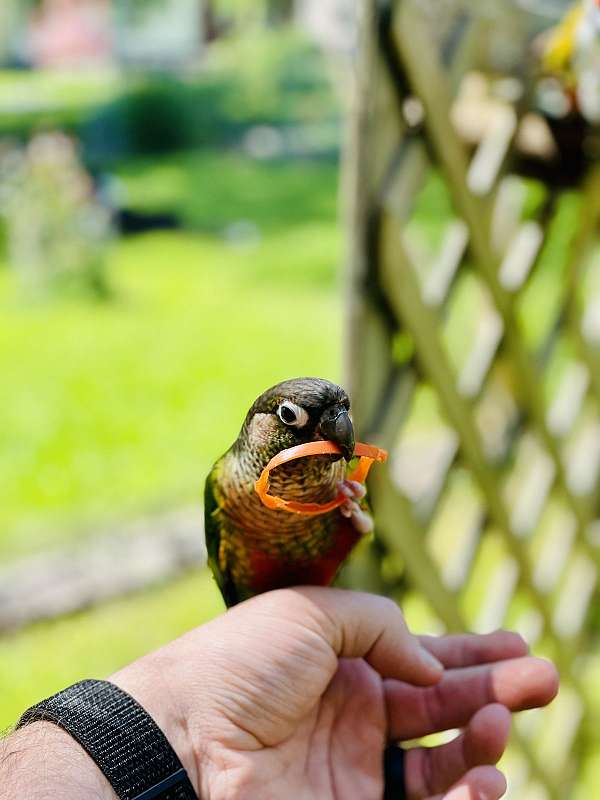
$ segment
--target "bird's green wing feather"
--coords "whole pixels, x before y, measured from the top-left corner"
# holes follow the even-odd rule
[[[220,516],[218,474],[221,467],[221,462],[217,462],[212,469],[206,480],[204,498],[205,536],[207,551],[207,561],[228,608],[238,603],[240,599],[228,569],[222,569],[220,562],[219,555],[222,533],[223,520]]]

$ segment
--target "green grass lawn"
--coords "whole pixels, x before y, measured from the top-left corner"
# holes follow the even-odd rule
[[[5,113],[13,110],[21,112],[34,108],[65,108],[84,105],[88,107],[102,103],[111,98],[122,82],[118,72],[112,69],[100,70],[90,71],[54,71],[0,70],[0,110]]]
[[[336,190],[338,166],[334,161],[295,160],[255,161],[236,151],[215,152],[205,151],[196,153],[183,153],[154,160],[140,159],[125,163],[116,170],[116,175],[122,185],[126,203],[139,210],[152,212],[167,211],[177,213],[187,228],[220,235],[232,222],[240,220],[252,222],[264,236],[311,222],[335,224],[337,200]],[[302,268],[316,274],[311,259],[305,259]],[[331,278],[331,270],[322,273],[320,262],[315,265],[327,279]],[[284,275],[290,273],[283,264]]]
[[[84,131],[86,122],[96,109],[113,102],[121,96],[126,86],[124,76],[116,70],[106,69],[97,71],[82,71],[0,70],[0,136],[13,137],[24,140],[36,132],[55,129],[72,132]]]

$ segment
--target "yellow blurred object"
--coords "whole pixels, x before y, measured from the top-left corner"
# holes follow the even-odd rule
[[[580,0],[570,8],[563,19],[556,27],[544,35],[540,60],[542,68],[547,77],[560,82],[559,91],[563,93],[568,106],[568,110],[578,112],[589,124],[600,125],[600,0]]]
[[[550,33],[542,57],[542,64],[545,71],[555,74],[572,75],[573,59],[576,47],[577,34],[584,17],[584,3],[579,1],[567,13],[561,22]]]

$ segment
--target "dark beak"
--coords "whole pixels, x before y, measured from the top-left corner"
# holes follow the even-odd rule
[[[319,424],[321,433],[325,439],[335,442],[339,447],[345,460],[348,461],[353,457],[355,445],[354,430],[347,410],[342,406],[332,406],[324,411]]]

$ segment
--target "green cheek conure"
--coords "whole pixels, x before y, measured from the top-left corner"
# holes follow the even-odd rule
[[[283,382],[265,391],[250,408],[237,440],[212,468],[205,485],[205,527],[208,561],[227,606],[231,606],[258,593],[293,585],[330,585],[343,562],[359,539],[373,529],[372,518],[360,504],[365,492],[363,484],[346,478],[346,463],[354,456],[355,442],[348,396],[340,386],[318,378],[299,378]],[[334,442],[340,453],[303,457],[277,467],[270,478],[271,492],[295,503],[329,503],[342,493],[346,497],[342,505],[325,513],[309,515],[282,512],[264,505],[254,486],[273,457],[291,447],[319,441]]]

